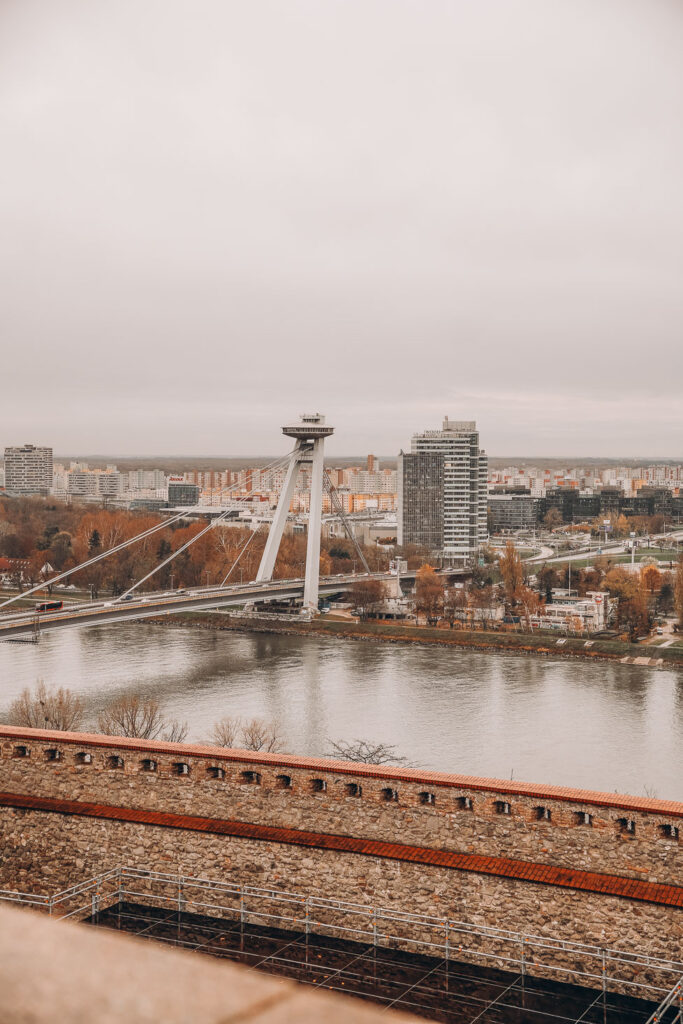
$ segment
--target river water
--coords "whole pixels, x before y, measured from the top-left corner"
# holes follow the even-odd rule
[[[287,751],[311,755],[327,754],[330,740],[363,738],[395,745],[398,752],[420,767],[510,779],[558,784],[683,800],[683,671],[531,657],[309,637],[206,631],[202,629],[130,623],[43,635],[39,645],[0,643],[0,718],[18,692],[42,678],[48,684],[68,687],[84,697],[88,713],[84,728],[95,722],[98,710],[113,697],[136,690],[159,698],[168,716],[189,721],[189,740],[207,739],[214,721],[225,715],[256,716],[277,722]]]

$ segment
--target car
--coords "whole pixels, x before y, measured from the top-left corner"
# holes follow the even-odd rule
[[[660,636],[664,634],[664,632],[663,628],[659,627],[656,630],[656,635]]]
[[[120,598],[121,603],[122,602],[126,602],[133,601],[134,599],[132,594],[127,594]]]

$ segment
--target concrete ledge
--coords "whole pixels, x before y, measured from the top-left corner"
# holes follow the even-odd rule
[[[387,1014],[369,1004],[267,976],[241,966],[213,961],[208,957],[160,947],[132,937],[101,932],[78,924],[52,921],[31,911],[0,908],[0,1017],[4,1024],[53,1024],[56,1020],[75,1024],[160,1024],[247,1024],[378,1024],[394,1020],[398,1024],[417,1024],[417,1018],[400,1013]]]

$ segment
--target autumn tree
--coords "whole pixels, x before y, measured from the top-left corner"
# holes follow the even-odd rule
[[[504,552],[499,559],[499,567],[505,592],[506,605],[513,607],[517,602],[517,598],[524,584],[524,573],[521,559],[512,541],[508,541]]]
[[[647,564],[641,571],[641,578],[643,586],[649,593],[653,595],[661,589],[662,581],[662,575],[656,565],[652,564]]]
[[[563,518],[560,510],[555,507],[550,507],[543,518],[543,524],[547,529],[552,531],[563,524]]]
[[[683,557],[678,563],[674,576],[673,588],[674,590],[674,605],[678,621],[679,628],[683,629]]]
[[[423,613],[429,622],[434,622],[443,611],[444,599],[444,584],[431,565],[425,564],[418,571],[416,575],[416,607],[418,611]]]
[[[650,624],[647,597],[639,575],[632,574],[622,567],[615,567],[609,571],[605,577],[604,584],[611,596],[618,599],[617,619],[620,626],[626,629],[632,639],[648,629]]]

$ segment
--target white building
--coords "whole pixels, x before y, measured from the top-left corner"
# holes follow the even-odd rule
[[[52,484],[53,472],[53,449],[46,447],[36,447],[30,444],[19,447],[11,447],[5,448],[4,460],[5,464],[5,488],[8,493],[16,495],[47,495]]]
[[[474,421],[453,421],[445,417],[441,430],[428,430],[412,436],[410,454],[399,455],[398,488],[398,544],[434,544],[434,538],[439,538],[440,553],[448,564],[465,564],[472,561],[487,536],[487,491],[488,459],[479,444],[479,435]]]

